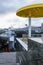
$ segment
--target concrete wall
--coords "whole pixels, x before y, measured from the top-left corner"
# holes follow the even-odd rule
[[[20,64],[21,65],[43,65],[43,44],[41,44],[29,39],[28,42],[28,51],[24,51],[18,52],[17,51],[18,61]],[[39,41],[40,41],[40,40],[39,39]]]

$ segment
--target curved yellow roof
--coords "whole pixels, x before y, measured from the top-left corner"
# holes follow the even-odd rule
[[[21,17],[43,17],[43,3],[39,4],[36,4],[25,6],[21,8],[16,11],[16,15],[20,16]]]

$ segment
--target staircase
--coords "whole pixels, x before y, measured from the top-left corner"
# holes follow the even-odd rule
[[[19,63],[16,63],[16,52],[3,52],[5,53],[0,53],[0,65],[19,65]]]

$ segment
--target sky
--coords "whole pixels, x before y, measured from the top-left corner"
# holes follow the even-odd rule
[[[0,28],[7,28],[11,26],[13,26],[15,28],[19,28],[26,27],[25,24],[29,25],[27,24],[29,24],[28,19],[29,18],[22,18],[17,16],[16,14],[16,10],[17,10],[22,7],[28,5],[38,3],[43,3],[43,0],[0,0]],[[31,24],[33,26],[41,26],[41,23],[43,23],[43,18],[32,18],[31,21],[32,21]]]

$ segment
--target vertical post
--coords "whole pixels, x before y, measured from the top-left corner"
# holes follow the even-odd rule
[[[32,37],[31,36],[31,17],[27,18],[29,19],[29,25],[28,34],[28,38]]]

